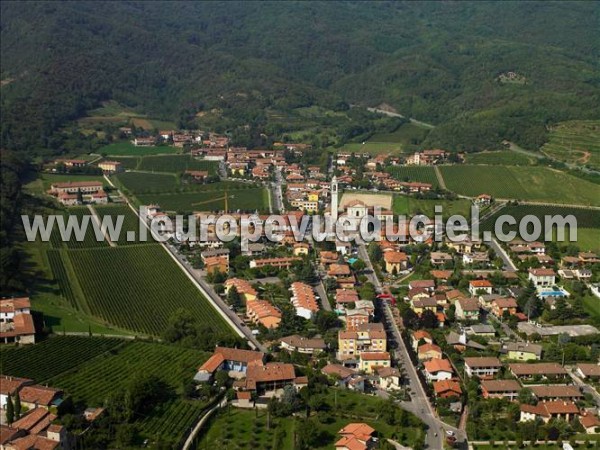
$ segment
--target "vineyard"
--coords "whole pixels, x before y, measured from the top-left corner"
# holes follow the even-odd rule
[[[466,199],[449,200],[437,199],[418,199],[412,196],[399,195],[395,195],[393,201],[393,211],[396,215],[400,214],[410,216],[417,214],[424,214],[433,220],[435,213],[435,206],[439,205],[443,208],[441,214],[443,218],[447,218],[452,215],[457,214],[466,217],[470,217],[470,211],[471,201]]]
[[[172,155],[150,156],[145,156],[139,165],[138,169],[144,171],[181,173],[187,170],[207,170],[211,176],[216,173],[218,167],[218,163],[214,161],[197,160],[193,158],[189,155]]]
[[[183,381],[191,379],[197,369],[208,357],[206,353],[191,349],[154,343],[134,342],[125,344],[116,352],[112,352],[88,361],[77,368],[77,370],[59,375],[50,380],[48,384],[62,388],[77,401],[82,401],[89,406],[102,406],[110,393],[117,393],[128,387],[132,379],[140,373],[157,376],[174,390],[178,392]],[[202,402],[186,401],[176,397],[166,403],[158,406],[136,421],[142,435],[149,438],[154,438],[158,435],[162,438],[168,438],[177,443],[198,417],[205,406]]]
[[[433,187],[438,187],[439,185],[434,168],[430,166],[392,166],[385,169],[391,174],[393,178],[403,181],[431,183]]]
[[[74,234],[72,234],[70,240],[65,242],[69,249],[87,248],[108,247],[108,242],[104,239],[97,241],[94,223],[95,224],[91,211],[86,207],[77,207],[75,208],[69,208],[65,216],[65,220],[68,220],[69,215],[76,217],[78,224],[82,224],[83,216],[89,216],[89,221],[86,230],[84,241],[77,241]],[[60,234],[56,225],[53,229],[53,234],[57,234],[60,238]]]
[[[70,251],[69,257],[91,313],[107,322],[119,327],[154,336],[161,334],[171,314],[179,308],[184,308],[210,326],[217,332],[229,332],[229,327],[214,308],[202,295],[175,263],[170,259],[161,246],[153,244]]]
[[[440,166],[441,171],[448,189],[459,194],[473,197],[484,193],[489,194],[497,198],[584,205],[600,205],[600,186],[562,172],[542,167],[495,166],[456,165],[454,166]]]
[[[76,297],[73,291],[71,282],[67,273],[63,259],[63,251],[55,249],[51,249],[47,251],[47,255],[49,263],[53,276],[57,283],[62,295],[66,298],[70,305],[76,308],[78,304]]]
[[[4,348],[0,354],[0,364],[4,375],[29,378],[41,383],[53,377],[68,371],[102,354],[115,349],[124,344],[124,340],[98,337],[60,337],[51,338],[34,345],[17,348],[13,347]]]
[[[115,242],[118,246],[129,245],[140,243],[139,238],[139,234],[140,222],[137,215],[126,205],[108,205],[106,206],[96,206],[95,208],[99,217],[100,221],[104,220],[104,217],[108,216],[112,217],[113,222],[115,224],[118,216],[123,216],[124,218],[118,241]],[[136,239],[132,241],[128,241],[127,234],[130,230],[135,233]],[[148,233],[148,237],[150,237],[150,233]]]
[[[138,147],[129,141],[121,141],[109,144],[99,149],[97,153],[115,156],[136,156],[149,155],[168,154],[177,153],[180,149],[170,146],[166,146]]]
[[[126,173],[121,173],[116,176],[117,180],[128,190],[135,195],[143,193],[174,192],[178,186],[178,178],[173,174],[157,174],[137,172],[124,172]]]
[[[600,168],[600,120],[590,120],[588,121],[574,121],[564,122],[558,125],[551,130],[549,136],[549,141],[542,147],[541,151],[551,157],[570,163],[585,165],[596,168]]]
[[[506,165],[511,166],[515,165],[522,166],[532,165],[536,162],[536,157],[531,157],[515,152],[507,150],[502,151],[487,151],[467,154],[466,161],[469,164],[496,165]]]
[[[220,189],[212,189],[213,186],[217,188],[220,183],[205,185],[207,189],[202,191],[173,194],[148,194],[137,196],[142,204],[148,204],[157,203],[166,211],[188,212],[197,211],[215,211],[224,209],[224,197],[226,191],[228,197],[228,211],[265,211],[268,207],[268,199],[266,190],[262,187],[244,186],[245,189],[226,190]]]

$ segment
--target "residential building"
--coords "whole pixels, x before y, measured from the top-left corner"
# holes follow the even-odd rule
[[[0,300],[0,343],[8,343],[31,344],[35,343],[35,334],[36,332],[31,311],[30,300],[26,297],[18,298],[4,299]]]
[[[542,379],[546,379],[550,378],[555,379],[566,379],[568,375],[565,369],[558,363],[547,362],[545,363],[536,363],[532,364],[524,363],[513,363],[508,365],[509,369],[514,376],[518,378],[528,380],[537,378]]]
[[[527,342],[509,342],[504,344],[502,350],[507,353],[508,360],[516,360],[525,361],[536,360],[540,360],[542,356],[543,347],[540,345]]]
[[[364,423],[350,423],[340,430],[338,433],[342,437],[334,444],[335,450],[366,450],[371,447],[372,440],[372,436],[376,430]]]
[[[476,376],[483,379],[489,379],[495,377],[499,372],[502,367],[502,364],[498,358],[494,357],[469,357],[464,359],[464,366],[466,374],[470,377]]]
[[[397,368],[389,367],[385,367],[377,369],[378,383],[379,388],[385,391],[392,391],[401,389],[401,385],[402,377],[400,372]]]
[[[539,401],[552,401],[565,400],[578,401],[584,397],[579,387],[572,385],[534,385],[536,386],[528,386]]]
[[[300,282],[293,282],[289,290],[292,292],[291,301],[296,311],[296,315],[309,320],[319,311],[319,306],[312,287],[307,284]]]
[[[244,390],[249,391],[255,391],[258,395],[284,388],[286,386],[294,384],[296,378],[294,365],[286,363],[270,362],[266,364],[255,362],[249,364],[246,372],[246,376]]]
[[[439,398],[443,398],[460,397],[462,394],[462,392],[459,381],[449,380],[442,380],[433,382],[433,387],[435,396]]]
[[[448,380],[452,378],[454,372],[451,363],[446,359],[433,359],[428,361],[424,362],[424,371],[426,378],[429,382],[445,380]]]
[[[488,294],[492,294],[493,286],[491,282],[487,280],[470,280],[469,283],[469,293],[474,297],[478,296],[482,293]]]
[[[383,323],[366,323],[358,326],[356,330],[352,331],[340,331],[338,334],[338,359],[346,359],[350,357],[354,357],[362,352],[385,352],[387,349],[387,339]]]
[[[518,304],[514,298],[511,297],[507,298],[499,298],[492,301],[491,307],[492,307],[491,311],[495,316],[499,318],[503,317],[505,312],[509,314],[509,315],[513,315],[517,313]]]
[[[561,419],[568,422],[570,421],[579,415],[579,409],[576,404],[570,401],[552,401],[548,402],[539,402],[536,406],[524,404],[520,405],[520,422],[531,421],[540,419],[547,423],[552,419]]]
[[[494,337],[496,333],[494,328],[492,325],[480,324],[475,324],[465,328],[465,333],[468,335],[473,335],[485,337]]]
[[[50,409],[50,408],[58,406],[62,401],[62,396],[63,394],[61,390],[39,385],[33,385],[25,384],[19,391],[20,400],[22,405],[29,409],[40,408]]]
[[[264,353],[256,351],[224,347],[216,347],[213,354],[198,370],[198,372],[194,378],[197,381],[208,381],[213,374],[219,370],[233,371],[245,374],[249,364],[253,362],[262,364],[265,357]]]
[[[515,380],[487,380],[483,379],[480,384],[483,397],[487,399],[490,398],[506,398],[512,401],[517,400],[519,393],[522,388],[519,382]]]
[[[280,348],[292,352],[296,351],[303,354],[309,354],[314,355],[326,350],[327,347],[324,340],[320,338],[308,338],[298,335],[290,335],[292,336],[287,336],[280,339]]]
[[[264,326],[268,329],[278,328],[282,318],[282,313],[274,306],[269,302],[265,300],[253,300],[246,302],[246,315],[251,322],[255,324],[260,324]]]
[[[538,268],[536,269],[530,269],[529,272],[528,279],[533,282],[536,287],[550,287],[555,284],[556,274],[553,269]]]
[[[249,264],[250,268],[259,268],[267,266],[271,266],[277,268],[284,269],[288,269],[294,262],[302,260],[297,257],[278,257],[276,258],[267,258],[257,259],[251,260]]]
[[[416,352],[421,342],[426,343],[432,344],[433,342],[432,335],[431,337],[430,333],[424,330],[417,330],[412,333],[411,340],[411,344],[414,351]]]
[[[367,374],[371,374],[375,373],[378,368],[383,368],[391,366],[391,358],[389,352],[361,352],[359,359],[359,369]]]
[[[419,361],[425,361],[433,359],[441,359],[443,356],[442,351],[440,347],[434,344],[426,343],[418,347],[417,356]]]
[[[583,379],[587,379],[596,380],[600,379],[600,365],[591,363],[578,363],[575,370],[576,375]]]
[[[115,173],[122,172],[123,170],[122,163],[118,161],[100,161],[102,162],[98,163],[98,168],[99,168],[105,172],[110,173]]]
[[[254,289],[248,281],[243,279],[237,278],[230,278],[225,281],[224,285],[225,289],[225,293],[228,294],[231,288],[235,287],[238,293],[243,297],[246,302],[256,300],[258,296],[258,292]]]
[[[461,298],[456,301],[455,306],[455,315],[457,319],[462,320],[479,320],[479,301],[475,298]]]
[[[388,251],[383,254],[385,264],[385,268],[386,272],[391,273],[398,273],[407,269],[408,265],[408,258],[406,254],[402,252],[394,251]]]
[[[33,380],[25,378],[14,377],[10,376],[0,375],[0,409],[4,409],[6,406],[8,395],[14,396],[18,392],[25,386],[33,384]]]

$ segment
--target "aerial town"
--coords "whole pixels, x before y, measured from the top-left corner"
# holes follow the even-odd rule
[[[116,1],[72,2],[3,0],[0,17],[0,450],[443,450],[600,449],[600,69],[598,55],[599,2],[572,1],[480,2],[328,2]]]

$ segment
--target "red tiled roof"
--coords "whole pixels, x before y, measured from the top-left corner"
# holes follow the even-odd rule
[[[5,395],[9,394],[13,394],[25,384],[32,384],[33,380],[22,378],[0,375],[0,394]]]
[[[451,380],[440,380],[442,381],[437,381],[433,383],[433,387],[436,395],[439,395],[449,391],[454,392],[458,395],[462,395],[462,391],[459,382]]]
[[[45,406],[49,406],[54,399],[61,393],[61,391],[53,388],[37,385],[28,385],[30,386],[25,386],[19,391],[19,395],[22,402],[30,403]]]
[[[435,373],[440,371],[444,371],[448,372],[453,373],[453,369],[450,362],[446,359],[434,359],[425,362],[424,365],[425,370],[430,373]]]

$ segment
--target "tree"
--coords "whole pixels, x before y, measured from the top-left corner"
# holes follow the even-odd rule
[[[230,305],[236,309],[241,308],[243,305],[242,299],[236,287],[232,286],[229,290],[227,296],[227,300]]]
[[[419,319],[419,326],[422,328],[431,329],[436,328],[438,324],[438,320],[436,315],[433,311],[429,310],[425,310],[421,315]]]
[[[17,391],[15,395],[14,408],[14,413],[16,418],[18,419],[21,417],[22,407],[20,399],[20,396],[18,392]]]
[[[357,259],[352,265],[352,267],[354,270],[359,272],[364,270],[366,266],[366,263],[361,259]]]
[[[380,261],[383,256],[383,254],[380,246],[376,241],[369,243],[368,247],[368,251],[369,257],[373,263],[374,260],[375,261]]]
[[[518,397],[519,403],[524,404],[534,405],[537,403],[536,398],[533,393],[531,389],[527,388],[524,388],[519,391]]]
[[[6,413],[6,419],[8,424],[12,424],[14,422],[15,418],[15,414],[13,402],[11,395],[10,394],[7,396]]]

